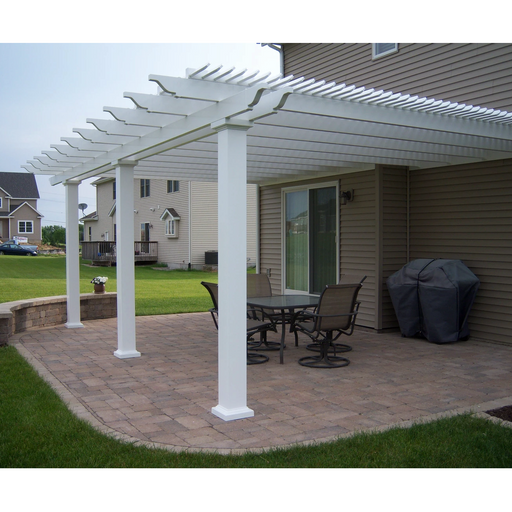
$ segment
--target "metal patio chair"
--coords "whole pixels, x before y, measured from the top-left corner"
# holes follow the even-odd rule
[[[256,316],[249,317],[249,313],[248,311],[247,326],[247,337],[248,349],[249,347],[249,342],[253,342],[253,336],[259,333],[265,333],[270,330],[277,332],[275,325],[270,319],[262,320],[263,315],[260,313]],[[212,300],[214,307],[209,310],[216,328],[218,331],[218,284],[202,281],[201,283],[208,291]],[[266,363],[269,359],[268,356],[247,351],[247,365]],[[255,315],[257,313],[250,312]]]
[[[344,345],[333,343],[342,335],[350,336],[353,332],[359,305],[357,301],[357,296],[362,285],[357,284],[327,285],[321,295],[318,306],[314,312],[306,310],[298,312],[295,316],[292,327],[297,331],[305,334],[318,344],[320,353],[318,356],[307,356],[299,359],[299,364],[310,367],[323,368],[334,368],[346,366],[351,362],[346,358],[337,356],[337,352],[344,351]]]
[[[272,290],[269,278],[267,274],[247,274],[247,297],[272,297]],[[280,350],[280,343],[276,342],[267,342],[264,334],[259,345],[255,345],[252,349],[259,350]],[[277,325],[282,324],[282,312],[269,309],[263,309],[264,318],[267,318],[271,320]],[[295,346],[298,346],[298,336],[291,326],[293,318],[293,312],[290,312],[285,315],[285,323],[290,324],[289,332],[293,332],[295,337]]]
[[[271,285],[267,274],[247,274],[247,297],[272,297],[272,292]],[[275,325],[279,324],[282,320],[280,312],[268,309],[255,310],[253,309],[248,310],[248,316],[253,319],[262,321],[269,320]],[[260,341],[256,340],[250,343],[251,350],[264,350],[269,351],[280,350],[280,342],[269,342],[266,336],[267,332],[265,331],[260,333]]]

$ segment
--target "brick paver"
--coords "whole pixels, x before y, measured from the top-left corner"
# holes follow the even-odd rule
[[[217,337],[209,313],[141,317],[136,318],[138,358],[120,360],[112,354],[117,348],[117,319],[84,321],[84,329],[68,329],[63,326],[34,329],[13,336],[10,340],[44,378],[50,382],[75,414],[89,421],[103,432],[115,433],[117,438],[178,450],[207,450],[225,453],[331,440],[360,430],[388,428],[393,425],[472,410],[477,412],[512,404],[512,347],[475,340],[438,346],[419,339],[402,338],[399,333],[379,334],[359,328],[347,342],[354,347],[348,355],[351,365],[337,369],[313,369],[300,366],[296,361],[307,353],[305,338],[296,348],[292,338],[288,339],[284,365],[279,365],[279,352],[267,352],[271,360],[265,364],[248,366],[248,406],[256,412],[253,418],[225,422],[211,413],[211,408],[217,404]]]

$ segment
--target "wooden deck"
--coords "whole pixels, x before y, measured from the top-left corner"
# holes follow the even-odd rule
[[[85,242],[82,242],[82,259],[91,260],[93,265],[104,266],[116,265],[116,243],[113,241],[93,241]],[[135,263],[142,262],[158,262],[158,242],[150,242],[134,241],[134,251]]]

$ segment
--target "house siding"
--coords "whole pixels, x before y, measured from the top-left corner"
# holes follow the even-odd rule
[[[217,183],[211,183],[180,181],[180,188],[178,192],[167,193],[167,180],[151,179],[150,184],[150,196],[140,198],[140,182],[137,178],[134,183],[134,241],[141,241],[141,224],[150,223],[149,240],[158,242],[158,260],[172,268],[188,268],[189,261],[194,268],[202,268],[205,262],[205,251],[218,249],[217,194]],[[105,240],[107,231],[109,241],[114,241],[114,227],[116,223],[116,212],[111,218],[108,214],[114,204],[112,184],[113,179],[102,183],[97,183],[97,221],[86,221],[86,239],[88,239],[88,227],[92,227],[92,241]],[[248,185],[248,246],[247,253],[251,264],[256,265],[256,185]],[[180,217],[178,237],[172,238],[165,235],[165,221],[159,220],[166,208],[174,208]],[[192,242],[189,246],[189,235],[191,235]]]
[[[28,238],[28,243],[37,245],[41,244],[41,220],[36,212],[29,205],[22,205],[16,212],[10,220],[11,229],[10,238],[17,236]],[[33,225],[33,233],[18,232],[18,221],[31,221]]]
[[[512,320],[510,313],[512,306],[512,160],[439,169],[416,171],[410,173],[410,259],[432,258],[460,259],[474,272],[481,282],[469,320],[472,336],[511,344]]]
[[[398,324],[386,283],[388,277],[401,268],[408,262],[408,224],[407,220],[408,204],[408,170],[403,168],[382,167],[382,184],[381,188],[382,214],[380,223],[381,237],[381,259],[379,263],[380,275],[378,292],[380,296],[380,310],[378,316],[378,329],[384,329],[398,328]]]
[[[281,282],[282,270],[282,211],[281,190],[281,186],[272,186],[268,187],[261,187],[260,194],[260,273],[268,273],[274,295],[283,293]]]
[[[378,328],[378,321],[376,317],[376,310],[378,293],[376,288],[379,274],[376,267],[379,247],[377,235],[379,214],[378,210],[377,177],[374,170],[340,176],[340,191],[354,190],[354,200],[344,205],[340,205],[340,274],[363,274],[367,276],[358,297],[361,303],[356,324],[367,327]]]
[[[284,44],[285,75],[303,76],[312,78],[398,92],[511,111],[512,107],[512,44],[410,44],[400,43],[398,52],[372,61],[372,44]]]
[[[367,276],[359,295],[361,303],[356,325],[374,328],[378,328],[379,324],[376,317],[377,280],[378,272],[376,268],[378,252],[377,214],[376,210],[377,200],[377,180],[375,171],[339,175],[319,180],[310,180],[299,183],[304,186],[327,182],[339,181],[340,191],[353,189],[355,196],[354,201],[340,207],[339,217],[340,239],[339,257],[341,274],[363,273]],[[261,246],[260,265],[262,273],[269,271],[273,294],[283,293],[282,276],[282,189],[292,186],[298,186],[296,182],[274,186],[262,187],[260,193],[260,240]]]

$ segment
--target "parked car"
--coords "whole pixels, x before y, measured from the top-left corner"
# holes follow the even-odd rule
[[[11,239],[4,242],[2,243],[6,244],[10,244],[19,245],[24,248],[26,249],[30,249],[36,251],[38,250],[38,246],[36,245],[30,245],[25,243],[21,244],[20,245],[19,241]],[[0,239],[0,244],[1,246],[2,242]]]
[[[33,246],[24,246],[13,243],[7,242],[0,245],[0,255],[27,255],[37,256],[38,254],[37,247],[35,250]]]

